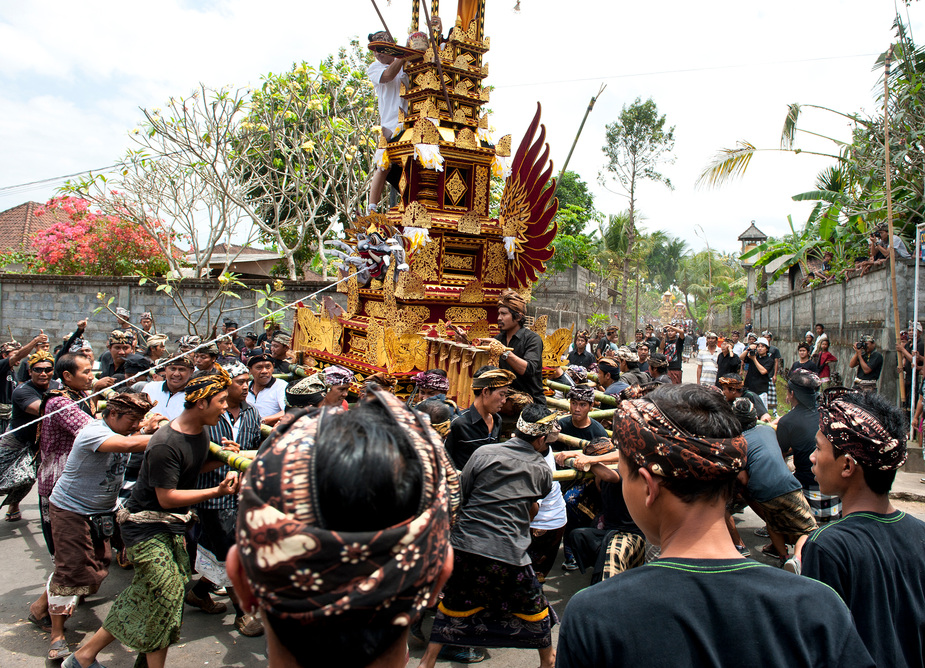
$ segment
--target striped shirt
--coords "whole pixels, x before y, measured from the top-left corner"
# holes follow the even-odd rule
[[[217,425],[210,427],[210,441],[220,446],[223,439],[227,439],[239,444],[242,450],[256,450],[262,441],[259,419],[256,409],[250,404],[243,402],[240,407],[240,412],[236,421],[227,410],[221,417]],[[227,465],[223,465],[208,473],[200,474],[197,483],[197,489],[208,489],[218,486],[231,469]],[[226,509],[233,509],[237,507],[237,495],[233,494],[211,499],[207,499],[196,506],[200,508],[217,510]]]

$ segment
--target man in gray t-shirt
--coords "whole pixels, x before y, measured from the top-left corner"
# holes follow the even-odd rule
[[[63,472],[49,498],[52,537],[58,540],[55,561],[58,565],[41,597],[30,606],[30,621],[51,627],[51,644],[47,657],[53,660],[65,658],[70,654],[64,635],[64,623],[76,606],[79,596],[95,593],[108,573],[110,558],[110,537],[114,528],[114,511],[129,452],[144,452],[153,431],[164,418],[156,414],[144,418],[154,405],[146,394],[123,393],[109,398],[102,420],[95,420],[87,424],[77,435]]]

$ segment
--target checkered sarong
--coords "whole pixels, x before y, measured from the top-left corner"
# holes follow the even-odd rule
[[[776,376],[772,376],[770,380],[767,395],[768,399],[767,403],[767,407],[770,413],[775,414],[777,407],[777,399]]]
[[[606,553],[602,578],[606,579],[635,567],[644,565],[646,552],[646,542],[644,538],[637,534],[626,532],[615,532],[606,548]]]
[[[818,489],[803,489],[804,496],[809,504],[813,517],[818,525],[824,524],[841,518],[842,505],[839,497],[822,494]]]

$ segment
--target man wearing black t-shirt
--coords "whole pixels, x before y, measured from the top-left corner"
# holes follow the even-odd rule
[[[185,585],[190,576],[184,534],[191,516],[190,507],[205,500],[237,493],[239,486],[237,473],[229,472],[216,488],[196,489],[198,476],[221,466],[220,461],[207,462],[209,439],[207,427],[216,425],[227,408],[227,388],[231,381],[226,373],[207,372],[195,375],[186,386],[184,412],[158,431],[148,444],[138,479],[126,507],[117,514],[128,556],[135,565],[133,581],[115,600],[101,628],[72,657],[82,666],[93,666],[98,653],[116,639],[146,656],[147,665],[164,666],[169,645],[179,639]]]
[[[735,548],[725,525],[725,510],[737,475],[744,468],[747,446],[737,419],[723,398],[705,386],[689,385],[665,385],[627,404],[614,423],[614,437],[620,448],[619,470],[628,511],[649,542],[661,548],[660,558],[576,593],[564,613],[557,651],[558,668],[602,668],[616,666],[815,666],[875,666],[854,627],[848,609],[827,586],[742,557]]]
[[[573,350],[568,353],[568,365],[581,366],[587,369],[597,360],[587,348],[588,344],[589,334],[586,330],[581,330],[576,336]]]
[[[669,376],[674,384],[682,384],[682,357],[684,341],[684,329],[670,325],[666,325],[664,329],[665,333],[665,337],[663,345],[663,352],[668,361],[667,371]]]
[[[485,365],[475,372],[472,383],[474,398],[471,406],[451,422],[450,432],[445,443],[446,450],[457,469],[462,470],[474,452],[483,445],[498,442],[501,430],[501,418],[499,412],[505,403],[514,377],[512,372]]]
[[[855,350],[854,354],[849,362],[849,368],[858,368],[855,379],[855,384],[861,381],[878,381],[882,370],[883,362],[883,355],[875,350],[876,346],[873,336],[866,335],[861,337],[860,341],[855,344]]]
[[[14,341],[7,342],[0,345],[0,433],[5,432],[9,426],[12,410],[12,394],[16,386],[15,375],[15,368],[22,360],[26,359],[39,344],[48,342],[47,334],[41,333],[24,346]]]
[[[570,407],[570,415],[559,419],[561,433],[570,436],[583,440],[592,441],[609,436],[603,426],[597,421],[588,416],[593,406],[594,396],[594,385],[577,385],[568,391],[567,396]],[[557,442],[555,450],[568,449],[568,446]]]
[[[802,545],[802,574],[826,584],[839,594],[851,610],[857,630],[877,665],[894,667],[925,666],[925,552],[925,523],[898,510],[890,503],[889,493],[898,468],[906,459],[906,419],[901,411],[877,394],[848,393],[820,409],[820,425],[812,458],[814,472],[823,493],[842,497],[844,515],[842,519],[820,528]],[[787,563],[788,570],[799,571],[799,559]]]
[[[658,352],[660,341],[655,335],[653,325],[647,324],[645,327],[645,341],[648,345],[650,353]]]
[[[545,405],[546,399],[543,391],[542,374],[543,341],[538,334],[524,326],[526,311],[526,301],[522,296],[513,290],[508,289],[503,291],[499,299],[497,323],[500,331],[495,338],[510,349],[500,355],[500,368],[514,373],[516,377],[511,385],[513,390],[529,395],[534,403]]]

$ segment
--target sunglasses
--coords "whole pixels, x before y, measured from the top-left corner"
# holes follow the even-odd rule
[[[39,368],[35,368],[31,369],[32,372],[39,373],[52,373],[53,369],[53,367],[37,367]]]

